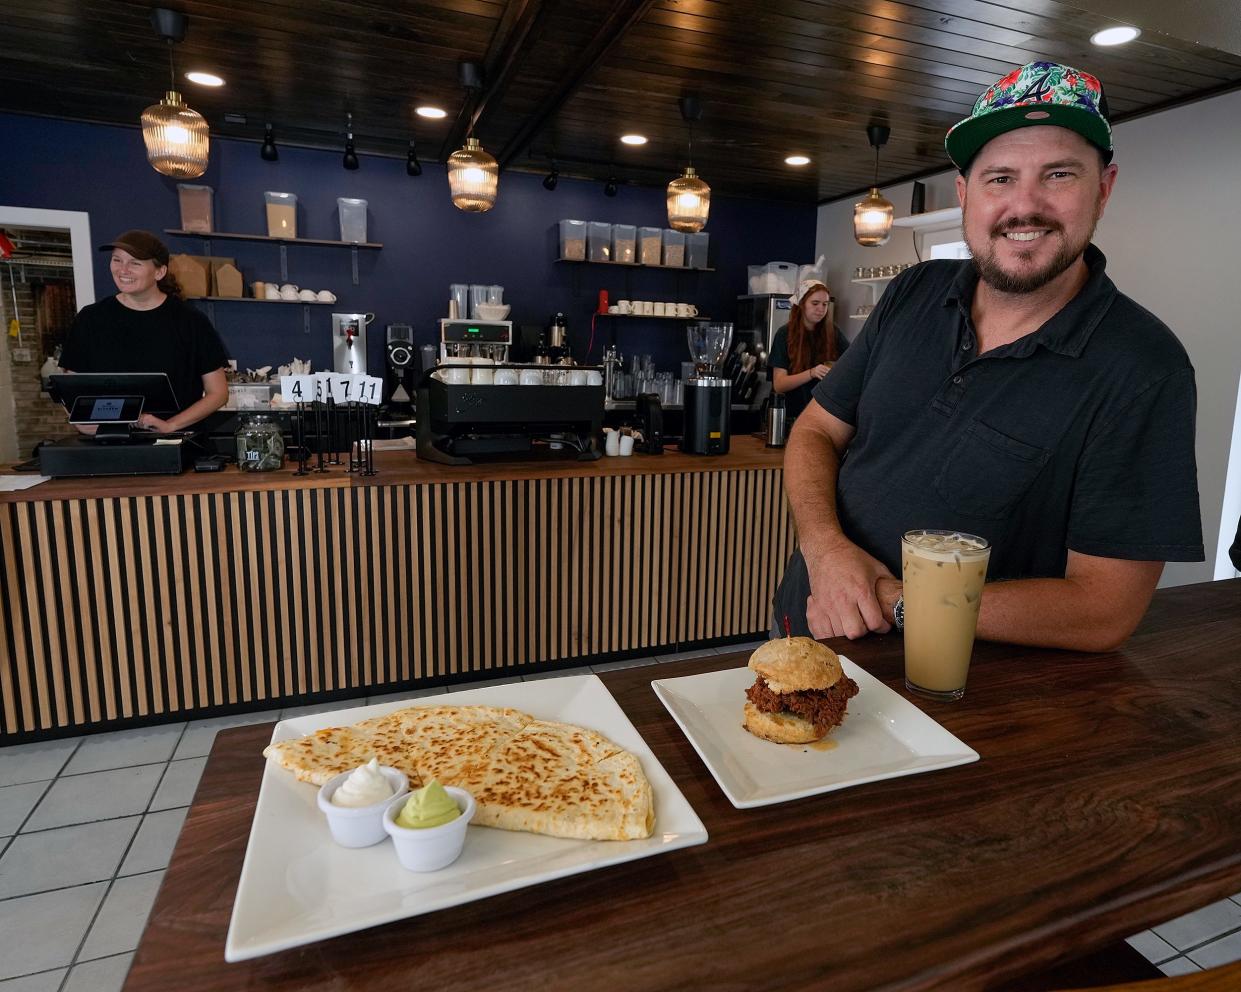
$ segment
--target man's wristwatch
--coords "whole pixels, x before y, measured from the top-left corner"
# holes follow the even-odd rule
[[[897,630],[903,631],[904,621],[904,609],[903,592],[897,599],[893,605],[894,624]]]

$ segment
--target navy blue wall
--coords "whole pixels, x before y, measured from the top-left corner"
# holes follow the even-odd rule
[[[554,193],[542,189],[540,175],[503,173],[496,207],[484,215],[467,214],[452,207],[443,168],[429,163],[420,178],[407,177],[403,160],[362,155],[360,171],[343,170],[340,153],[282,147],[276,164],[260,160],[257,144],[212,138],[210,169],[198,182],[215,188],[215,228],[223,232],[266,233],[263,190],[295,192],[299,197],[299,236],[339,239],[336,196],[361,197],[369,201],[368,240],[384,244],[382,251],[359,251],[359,286],[352,285],[349,249],[289,247],[289,279],[303,288],[332,290],[339,298],[335,307],[311,307],[311,333],[303,333],[303,308],[224,303],[214,306],[216,326],[240,367],[283,364],[294,356],[311,359],[317,369],[330,363],[330,313],[335,310],[375,312],[369,340],[370,369],[379,374],[385,323],[412,323],[417,344],[438,340],[438,319],[446,313],[450,282],[503,284],[514,322],[544,324],[556,310],[566,313],[576,356],[584,361],[598,289],[607,289],[612,298],[693,301],[704,315],[731,321],[737,294],[746,292],[746,265],[775,260],[806,262],[813,258],[816,207],[769,201],[713,197],[709,224],[711,273],[557,264],[556,221],[565,217],[661,227],[667,225],[663,190],[622,187],[617,198],[604,197],[601,183],[562,179]],[[149,168],[138,129],[96,125],[0,114],[0,204],[88,212],[96,244],[134,226],[159,232],[180,226],[176,183]],[[590,359],[598,361],[610,324],[616,324],[621,351],[654,353],[660,368],[675,369],[687,357],[682,324],[671,321],[601,321]],[[279,280],[279,249],[275,244],[214,241],[211,254],[235,257],[246,282]],[[115,292],[104,252],[96,260],[96,296]],[[166,237],[170,250],[202,254],[202,239]]]

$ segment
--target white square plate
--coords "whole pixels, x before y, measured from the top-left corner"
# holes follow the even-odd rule
[[[273,742],[299,737],[324,727],[350,724],[410,705],[475,704],[515,707],[540,718],[568,722],[596,730],[638,757],[653,789],[656,820],[652,837],[630,841],[576,841],[471,825],[462,857],[444,870],[422,875],[400,867],[390,839],[366,849],[350,850],[335,845],[316,803],[317,787],[301,782],[269,760],[264,773],[225,947],[225,960],[236,962],[587,871],[703,843],[708,839],[704,825],[598,677],[589,675],[502,685],[324,713],[283,721],[274,729]]]
[[[846,718],[822,745],[783,745],[764,741],[747,732],[742,725],[745,691],[755,682],[755,673],[747,667],[692,676],[652,681],[652,686],[735,808],[746,808],[774,804],[873,781],[924,772],[979,760],[978,754],[904,698],[841,655],[842,670],[859,685],[859,694],[849,701]]]

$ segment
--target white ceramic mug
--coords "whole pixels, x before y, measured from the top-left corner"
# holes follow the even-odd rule
[[[494,383],[495,371],[494,366],[480,366],[473,368],[472,373],[471,380],[474,385],[489,385]]]
[[[658,317],[667,316],[667,303],[660,301],[653,303],[653,315]]]
[[[568,375],[568,385],[573,386],[583,386],[587,385],[587,374],[585,370],[571,370]]]
[[[619,439],[619,456],[631,456],[634,449],[635,439],[633,435],[626,435],[622,434]]]
[[[646,316],[653,315],[653,303],[650,301],[640,301],[635,304],[636,312]]]
[[[621,309],[619,305],[613,305],[608,307],[608,313],[611,315],[618,315],[622,313]]]
[[[287,301],[298,301],[299,287],[292,284],[284,284],[280,289],[280,298]]]
[[[633,313],[633,305],[631,301],[627,300],[619,300],[616,305],[618,314],[627,315]]]
[[[688,316],[692,317],[697,316],[699,312],[697,306],[689,303],[688,308]]]
[[[676,316],[684,318],[690,316],[689,305],[685,303],[678,303],[676,306]]]
[[[601,372],[594,370],[588,370],[586,373],[586,385],[593,386],[603,386],[603,378]]]
[[[265,299],[270,300],[281,300],[281,295],[280,288],[276,285],[272,283],[268,283],[265,287]]]
[[[543,383],[543,374],[541,369],[521,369],[519,373],[519,383],[522,385],[532,385],[541,386]]]
[[[518,371],[514,369],[497,369],[494,374],[494,385],[519,385],[519,378]]]
[[[471,369],[466,366],[447,366],[442,369],[443,379],[446,383],[462,385],[470,383],[471,379]]]

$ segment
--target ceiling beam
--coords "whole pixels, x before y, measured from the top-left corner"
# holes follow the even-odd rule
[[[657,0],[617,0],[607,18],[600,25],[590,40],[580,49],[580,53],[561,76],[561,82],[525,120],[497,157],[501,170],[511,164],[550,121],[613,47],[621,41],[630,29],[640,21]]]
[[[527,51],[526,40],[542,22],[552,4],[546,0],[515,0],[507,6],[494,34],[483,63],[485,87],[481,93],[468,95],[441,146],[438,161],[446,161],[452,152],[463,146],[466,135],[477,129],[485,114],[499,106]]]

